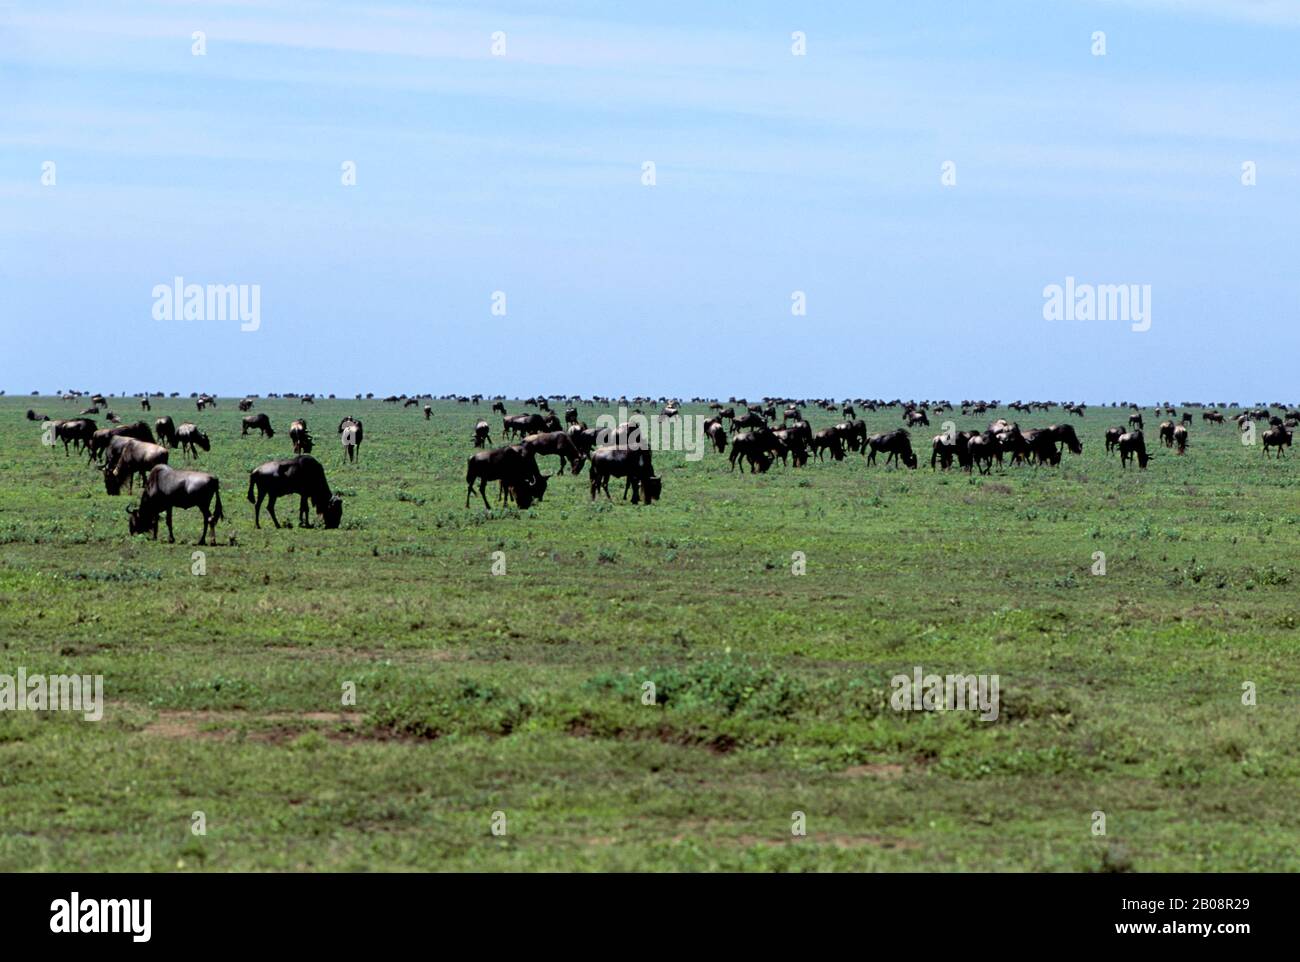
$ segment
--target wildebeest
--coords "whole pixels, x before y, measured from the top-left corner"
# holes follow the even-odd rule
[[[148,396],[141,398],[141,409],[145,411],[151,411],[151,405]]]
[[[432,409],[430,405],[427,404],[423,406],[423,413],[426,420],[430,420],[432,415]]]
[[[503,433],[507,439],[516,436],[522,437],[536,433],[541,433],[548,430],[547,421],[541,414],[534,413],[503,417]]]
[[[1283,448],[1292,446],[1292,432],[1283,426],[1275,426],[1262,433],[1263,445],[1263,452],[1267,457],[1270,447],[1277,447],[1279,458],[1284,456]]]
[[[932,470],[936,470],[936,464],[940,465],[946,470],[950,468],[955,456],[960,467],[969,468],[971,463],[968,447],[970,439],[975,435],[971,432],[959,431],[950,435],[946,433],[935,436],[932,440]]]
[[[504,417],[508,414],[503,402],[497,401],[492,404],[491,413],[499,413]]]
[[[349,416],[342,419],[339,425],[338,431],[348,462],[354,462],[359,460],[359,449],[363,440],[363,426],[361,421],[353,417]]]
[[[654,475],[651,460],[651,451],[647,448],[630,448],[613,445],[598,447],[591,455],[590,480],[591,499],[595,499],[597,492],[603,490],[611,501],[608,486],[610,477],[622,477],[626,478],[624,498],[631,489],[633,504],[640,503],[643,495],[645,504],[650,504],[661,497],[662,479]]]
[[[491,441],[490,434],[490,426],[486,420],[481,419],[476,422],[473,442],[473,446],[477,448],[484,448],[486,444]]]
[[[527,509],[535,498],[540,499],[544,494],[549,476],[541,474],[534,457],[520,446],[506,446],[476,453],[468,459],[466,480],[467,484],[466,507],[468,509],[475,482],[479,484],[479,491],[486,509],[491,509],[485,494],[486,484],[490,481],[500,481],[502,489],[502,503],[512,493],[520,509]]]
[[[105,458],[104,477],[106,490],[109,495],[119,495],[122,480],[126,479],[132,492],[135,474],[139,474],[143,482],[154,467],[168,462],[169,454],[168,449],[160,445],[120,436],[112,439]]]
[[[1142,414],[1139,412],[1135,412],[1128,417],[1128,423],[1130,427],[1136,427],[1139,432],[1144,429],[1144,424]]]
[[[128,437],[155,444],[155,439],[148,425],[142,421],[94,431],[87,446],[90,459],[99,460],[103,452],[107,449],[113,438],[118,437]]]
[[[184,422],[176,429],[176,438],[185,456],[197,458],[199,449],[210,451],[210,442],[208,436],[192,422]]]
[[[731,428],[733,432],[737,432],[743,429],[748,429],[767,428],[767,423],[763,417],[758,412],[750,411],[744,415],[739,417],[733,417],[731,424]],[[725,410],[722,415],[725,416]]]
[[[724,427],[722,426],[720,418],[711,418],[706,423],[704,429],[705,433],[718,453],[725,453],[727,444],[727,435]]]
[[[299,527],[310,527],[308,509],[309,501],[326,528],[333,529],[340,525],[342,510],[342,499],[330,491],[323,468],[315,458],[305,454],[288,459],[265,462],[250,473],[247,499],[255,508],[255,527],[260,528],[260,510],[263,499],[267,499],[268,512],[276,528],[280,527],[274,508],[278,497],[296,494],[300,496]]]
[[[175,447],[177,443],[176,429],[173,421],[170,416],[162,416],[155,420],[154,430],[159,443],[164,444],[169,447]]]
[[[1224,423],[1224,416],[1217,411],[1208,411],[1202,413],[1203,421],[1220,424]]]
[[[755,456],[759,453],[774,453],[784,458],[787,451],[785,443],[773,432],[764,426],[761,430],[740,432],[733,437],[729,459],[731,470],[734,470],[738,460],[744,459],[749,462],[752,474],[757,471],[761,460]]]
[[[908,427],[920,425],[929,426],[930,424],[926,411],[923,409],[905,412],[904,417]]]
[[[1126,468],[1130,458],[1136,457],[1140,469],[1146,469],[1150,458],[1145,447],[1143,434],[1141,430],[1124,433],[1119,439],[1119,446],[1122,468]]]
[[[892,461],[914,469],[918,467],[918,459],[911,447],[909,434],[906,429],[896,429],[889,432],[873,435],[867,439],[867,464],[874,464],[877,453],[883,451],[887,453],[885,462],[886,466]]]
[[[206,394],[201,394],[196,400],[196,409],[201,412],[206,406],[217,407],[217,402],[216,398]]]
[[[1185,453],[1188,441],[1188,430],[1184,425],[1180,424],[1173,429],[1173,439],[1177,450],[1177,454],[1181,455]]]
[[[291,424],[289,433],[293,448],[294,454],[310,454],[313,447],[313,440],[307,429],[307,425],[305,419],[295,419]]]
[[[200,471],[174,469],[166,465],[157,465],[150,472],[146,480],[142,496],[137,509],[127,508],[129,534],[134,535],[151,531],[157,539],[159,516],[165,512],[170,541],[174,542],[172,509],[198,507],[205,521],[200,544],[206,544],[207,533],[211,530],[215,539],[215,526],[223,517],[218,478]]]
[[[820,430],[813,435],[811,449],[816,457],[820,461],[824,452],[829,451],[834,461],[840,461],[844,459],[843,443],[840,435],[834,427]]]
[[[251,410],[254,403],[251,398],[243,398],[238,403],[238,411],[245,412]]]
[[[1120,436],[1125,433],[1125,428],[1117,426],[1106,429],[1105,436],[1105,449],[1107,453],[1111,453],[1118,445]]]
[[[1174,441],[1173,437],[1174,431],[1174,424],[1170,421],[1164,421],[1160,423],[1158,431],[1159,440],[1168,448],[1172,448]]]
[[[850,420],[836,425],[834,429],[843,442],[847,450],[865,453],[867,430],[865,422],[860,420]]]
[[[523,444],[526,451],[534,456],[556,455],[560,460],[559,474],[563,474],[567,465],[572,467],[572,472],[575,476],[581,471],[585,457],[577,448],[567,433],[562,430],[543,433],[531,434],[525,437]]]
[[[264,437],[273,438],[275,433],[268,416],[264,411],[253,415],[247,415],[242,418],[241,436],[246,434],[251,429],[259,430]]]
[[[96,423],[92,420],[84,418],[55,421],[53,436],[55,441],[62,441],[65,448],[65,457],[69,455],[69,444],[75,449],[89,448],[97,429]]]

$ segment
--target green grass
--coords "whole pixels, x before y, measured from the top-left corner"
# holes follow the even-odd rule
[[[590,501],[585,476],[553,478],[545,501],[524,512],[463,507],[472,423],[489,408],[435,402],[433,419],[376,401],[257,401],[278,429],[274,440],[240,436],[234,400],[198,414],[188,399],[155,401],[152,414],[197,421],[213,438],[199,466],[221,477],[226,515],[201,577],[191,573],[201,523],[196,512],[177,512],[175,545],[126,536],[125,495],[112,499],[85,460],[50,451],[24,409],[71,417],[84,403],[0,397],[0,673],[102,673],[108,706],[99,724],[64,713],[0,712],[0,870],[681,870],[1298,870],[1300,459],[1267,460],[1224,427],[1194,426],[1186,457],[1161,450],[1147,472],[1122,471],[1100,438],[1120,414],[1093,408],[1080,423],[1086,451],[1055,469],[1014,468],[983,478],[929,470],[927,429],[912,432],[923,463],[917,472],[865,467],[860,456],[757,476],[729,473],[724,456],[655,455],[665,499],[650,508]],[[288,420],[307,416],[331,483],[346,499],[340,530],[253,528],[246,473],[264,459],[289,456]],[[890,677],[924,671],[999,674],[1002,715],[990,724],[969,713],[898,713],[889,708]],[[366,434],[360,465],[345,465],[334,428],[345,412],[364,418]],[[898,425],[896,410],[867,417],[872,432]],[[792,812],[806,814],[807,836],[791,837]],[[1018,418],[1027,427],[1065,419],[1059,413]],[[118,414],[134,420],[138,402],[113,399]],[[1106,836],[1091,834],[1093,811],[1106,812]],[[193,812],[206,814],[207,836],[191,834]],[[1245,681],[1257,686],[1257,706],[1241,705]],[[1106,552],[1106,575],[1090,574],[1095,551]],[[505,812],[507,834],[492,835],[492,813]],[[793,552],[806,555],[806,575],[791,574]],[[506,574],[491,575],[494,552],[504,552]],[[955,422],[982,428],[996,413]],[[814,429],[837,419],[811,410]]]

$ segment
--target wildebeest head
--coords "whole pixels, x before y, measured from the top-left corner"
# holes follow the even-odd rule
[[[644,495],[645,504],[649,504],[661,498],[662,488],[662,479],[658,476],[652,476],[642,479],[642,491]]]
[[[909,468],[914,469],[918,468],[918,458],[915,452],[910,451],[905,454],[903,459]]]
[[[343,498],[336,494],[331,496],[324,509],[321,513],[323,523],[325,528],[330,529],[336,529],[340,526],[343,507]]]
[[[102,470],[107,494],[114,496],[120,494],[121,483],[114,473],[106,467]]]
[[[135,535],[147,533],[151,531],[153,526],[151,521],[147,521],[139,506],[135,507],[127,506],[126,511],[128,518],[128,527],[130,535]]]

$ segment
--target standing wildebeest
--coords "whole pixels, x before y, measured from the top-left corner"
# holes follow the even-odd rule
[[[819,431],[814,434],[810,448],[820,462],[824,451],[829,451],[834,461],[840,461],[844,459],[844,450],[841,437],[835,428],[827,428]]]
[[[210,450],[210,442],[208,436],[192,422],[183,422],[176,431],[176,439],[186,457],[196,457],[200,448],[206,452]]]
[[[786,445],[777,434],[765,427],[759,430],[738,433],[734,437],[729,458],[732,471],[741,457],[749,462],[752,474],[757,471],[761,459],[755,457],[759,453],[775,453],[785,459],[787,452]]]
[[[1172,448],[1174,441],[1174,424],[1170,421],[1164,421],[1159,424],[1158,432],[1159,440],[1168,448]]]
[[[1284,456],[1283,448],[1292,446],[1292,432],[1284,427],[1279,425],[1271,428],[1263,433],[1263,452],[1267,457],[1270,447],[1277,447],[1279,458]]]
[[[217,398],[204,394],[196,398],[196,409],[201,412],[206,406],[217,407]]]
[[[89,448],[98,428],[93,420],[82,418],[68,420],[62,420],[54,422],[54,440],[63,442],[65,447],[65,458],[69,453],[69,443],[75,449]]]
[[[524,451],[523,446],[508,446],[476,453],[468,459],[466,480],[467,484],[466,507],[468,509],[475,482],[479,483],[479,491],[486,509],[491,509],[485,494],[486,484],[490,481],[500,481],[502,489],[501,493],[503,505],[511,492],[521,509],[528,509],[535,497],[540,500],[545,491],[549,476],[541,474],[534,456]]]
[[[166,447],[121,436],[112,439],[105,458],[104,477],[106,490],[109,495],[116,495],[120,493],[121,481],[126,478],[132,491],[135,475],[139,474],[144,482],[154,466],[168,463],[169,453]]]
[[[1105,449],[1107,453],[1111,453],[1118,445],[1120,437],[1125,433],[1125,428],[1117,426],[1106,430],[1105,435]]]
[[[1146,469],[1150,458],[1145,447],[1143,434],[1141,430],[1124,433],[1119,440],[1119,446],[1122,468],[1126,468],[1130,457],[1136,457],[1140,469]]]
[[[430,420],[432,415],[432,410],[431,405],[425,404],[422,409],[426,420]]]
[[[575,407],[566,407],[565,412],[565,423],[569,426],[575,425],[579,423],[578,413]]]
[[[743,429],[763,429],[767,428],[767,423],[760,413],[751,410],[741,417],[733,417],[731,424],[731,428],[733,432],[737,432]],[[724,410],[723,415],[727,413]]]
[[[266,412],[243,416],[242,422],[241,436],[246,435],[250,429],[255,429],[260,431],[265,438],[273,438],[275,433]]]
[[[1202,412],[1203,421],[1220,424],[1224,423],[1224,416],[1217,411]]]
[[[1082,446],[1072,426],[1068,424],[1054,424],[1042,429],[1032,429],[1021,433],[1028,446],[1029,452],[1039,464],[1059,465],[1062,450],[1057,445],[1063,445],[1073,454],[1082,454]]]
[[[929,426],[930,422],[925,409],[906,412],[904,415],[904,419],[909,427],[920,425]]]
[[[1137,431],[1142,431],[1144,428],[1143,418],[1141,412],[1135,412],[1128,417],[1128,423],[1131,428],[1136,427]]]
[[[174,469],[166,465],[158,465],[151,470],[146,480],[143,493],[137,509],[127,508],[130,535],[136,535],[151,531],[157,540],[159,515],[165,513],[170,541],[174,542],[172,514],[174,508],[186,509],[197,506],[203,516],[204,526],[200,544],[206,544],[207,531],[212,530],[215,544],[215,526],[223,517],[218,478],[204,472]],[[215,497],[215,508],[209,509]]]
[[[175,447],[177,443],[176,429],[173,421],[170,416],[162,416],[155,420],[154,430],[159,443],[164,444],[169,447]]]
[[[1173,431],[1173,439],[1177,450],[1177,454],[1181,455],[1185,453],[1188,441],[1188,430],[1184,425],[1180,424],[1175,427]]]
[[[847,450],[865,453],[867,431],[865,422],[860,420],[850,420],[836,425],[834,429],[843,442]]]
[[[260,510],[263,498],[267,498],[268,513],[276,527],[280,527],[274,508],[278,497],[300,494],[299,527],[309,527],[308,504],[309,500],[326,528],[333,529],[340,525],[342,510],[342,498],[332,494],[320,463],[306,454],[288,459],[265,462],[250,473],[247,499],[255,507],[255,527],[260,528]]]
[[[727,439],[725,428],[723,427],[719,418],[713,418],[708,420],[705,425],[705,432],[718,453],[723,453],[726,451]]]
[[[898,464],[906,464],[907,468],[915,469],[918,465],[918,458],[912,450],[910,442],[910,434],[904,429],[896,429],[886,433],[873,435],[867,439],[868,454],[866,463],[874,465],[877,452],[883,451],[887,453],[886,466],[892,461]]]
[[[960,431],[951,435],[943,434],[936,436],[932,439],[932,470],[936,470],[936,464],[940,465],[946,470],[950,469],[954,455],[957,459],[960,467],[969,468],[971,462],[968,447],[970,439],[975,436],[972,432]]]
[[[154,444],[155,439],[148,425],[142,421],[127,425],[123,425],[94,431],[87,446],[90,459],[98,461],[114,437],[128,437]]]
[[[563,475],[566,465],[572,465],[572,474],[577,475],[581,470],[585,458],[565,431],[553,431],[545,433],[531,434],[525,437],[523,444],[526,451],[534,456],[555,455],[560,459],[559,474]]]
[[[491,441],[490,434],[490,426],[486,420],[481,419],[476,422],[473,444],[477,448],[484,448],[486,444]]]
[[[503,432],[507,440],[515,436],[524,437],[530,434],[543,432],[548,430],[546,420],[538,412],[520,415],[503,417]]]
[[[348,461],[353,462],[359,460],[359,449],[363,440],[363,426],[361,421],[353,417],[349,416],[341,420],[338,430],[343,447]]]
[[[243,398],[238,403],[238,410],[241,412],[245,412],[251,410],[254,403],[251,398]]]
[[[291,424],[289,433],[293,448],[294,454],[310,454],[313,447],[313,440],[309,433],[304,419],[295,419]]]
[[[626,478],[624,499],[631,488],[633,504],[640,503],[640,496],[644,493],[644,503],[650,504],[661,497],[662,480],[653,473],[650,450],[646,448],[630,448],[619,446],[601,446],[591,455],[590,483],[591,499],[595,499],[597,492],[603,490],[611,501],[608,486],[610,477],[622,477]]]
[[[491,409],[491,413],[500,413],[503,417],[507,416],[507,411],[503,403],[499,401],[493,403]]]
[[[142,410],[147,411],[151,411],[151,405],[148,396],[141,398],[141,406]]]

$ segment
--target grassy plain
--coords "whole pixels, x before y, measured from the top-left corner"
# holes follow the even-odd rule
[[[276,438],[241,437],[234,399],[197,414],[190,399],[156,400],[151,414],[197,421],[213,438],[199,465],[222,478],[226,519],[196,576],[197,512],[177,512],[175,545],[126,536],[125,497],[111,498],[86,460],[44,447],[26,407],[67,418],[84,406],[49,398],[0,397],[0,672],[103,674],[107,709],[99,724],[62,712],[0,712],[0,870],[1300,870],[1300,603],[1300,457],[1275,462],[1237,441],[1233,426],[1194,426],[1186,457],[1161,450],[1147,472],[1123,471],[1100,441],[1120,413],[1096,408],[1075,423],[1086,448],[1056,469],[1013,468],[983,478],[929,470],[927,430],[913,432],[923,463],[918,472],[864,466],[862,457],[754,476],[729,473],[723,456],[657,455],[665,498],[651,508],[589,500],[585,476],[553,478],[546,500],[523,513],[463,507],[472,422],[488,409],[437,401],[433,418],[375,401],[257,401],[278,428]],[[246,473],[263,460],[289,455],[288,421],[307,416],[331,483],[346,499],[341,530],[253,528]],[[928,673],[997,673],[1001,683],[1001,718],[890,710],[890,678],[920,665]],[[345,465],[334,428],[346,412],[366,422],[361,464]],[[896,410],[866,416],[872,432],[898,425]],[[134,420],[139,402],[114,398],[119,415]],[[1059,413],[1018,418],[1027,427],[1064,419]],[[793,812],[806,814],[807,836],[791,836]],[[641,704],[644,681],[655,682],[658,703]],[[806,555],[806,575],[792,575],[792,553]],[[1254,683],[1257,705],[1242,705],[1243,682]],[[205,813],[206,836],[191,832],[193,812]],[[491,833],[493,812],[505,813],[506,835]],[[1106,553],[1106,575],[1091,574],[1096,551]],[[1106,813],[1106,835],[1093,835],[1094,812]],[[503,552],[506,574],[492,575],[493,552]],[[342,705],[344,684],[355,684],[356,705]],[[815,429],[836,419],[810,410]],[[989,421],[955,416],[962,429]]]

